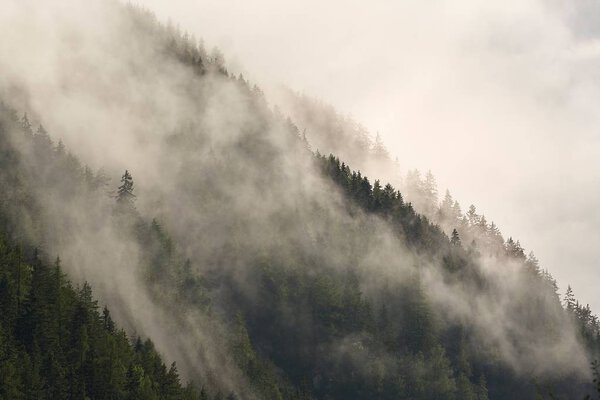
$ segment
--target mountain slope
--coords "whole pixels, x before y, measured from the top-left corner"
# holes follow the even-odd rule
[[[11,245],[2,237],[0,243],[0,305],[2,312],[0,328],[0,399],[64,399],[68,398],[155,399],[206,399],[206,394],[190,386],[186,388],[181,386],[175,362],[167,369],[150,340],[142,341],[139,337],[131,342],[125,332],[116,328],[108,309],[99,310],[98,302],[93,299],[90,286],[86,283],[75,289],[64,276],[58,257],[52,266],[47,265],[34,253],[26,256],[20,247]]]
[[[41,246],[44,254],[61,254],[66,271],[78,282],[89,281],[125,330],[151,337],[167,361],[176,361],[184,377],[201,381],[210,393],[231,392],[244,398],[532,398],[537,388],[532,379],[560,394],[576,396],[586,389],[589,361],[598,353],[597,326],[577,317],[571,308],[563,309],[550,277],[540,272],[532,260],[526,261],[515,246],[503,246],[494,254],[484,254],[460,242],[460,235],[450,238],[411,207],[393,187],[370,181],[335,158],[313,154],[294,123],[269,107],[260,89],[228,74],[218,53],[211,56],[173,28],[162,26],[145,10],[91,1],[91,11],[76,7],[78,18],[96,12],[99,26],[85,27],[65,16],[59,28],[33,16],[26,25],[40,23],[36,30],[62,33],[43,44],[52,55],[71,50],[71,56],[56,62],[61,68],[42,69],[44,85],[31,77],[37,63],[8,65],[0,87],[9,104],[26,108],[89,163],[106,166],[105,172],[91,173],[40,127],[34,134],[27,118],[17,118],[9,107],[2,108],[2,196],[2,221],[9,236],[28,246]],[[119,177],[126,168],[122,183],[110,183],[106,176]]]

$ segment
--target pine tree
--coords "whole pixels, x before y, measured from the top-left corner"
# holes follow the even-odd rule
[[[62,140],[59,140],[58,144],[56,145],[55,152],[58,157],[61,157],[65,155],[66,151],[64,143],[63,144]]]
[[[109,309],[105,306],[103,310],[102,317],[102,322],[104,327],[108,332],[113,333],[114,333],[115,329],[115,325],[110,315]]]
[[[509,237],[509,238],[506,242],[505,248],[508,255],[508,256],[512,257],[516,259],[520,259],[524,261],[526,258],[523,248],[518,240],[516,242],[511,238],[513,237]]]
[[[117,203],[121,206],[126,208],[133,209],[134,207],[134,202],[136,197],[133,192],[134,188],[134,183],[131,174],[126,170],[121,179],[122,184],[118,187],[117,198]]]
[[[483,236],[481,237],[486,237],[488,232],[488,226],[487,221],[484,215],[482,215],[479,219],[477,226],[479,231],[479,234]]]
[[[539,262],[535,255],[534,254],[532,250],[527,257],[526,265],[529,269],[532,272],[537,275],[540,271]]]
[[[373,210],[378,211],[381,209],[382,201],[382,194],[383,192],[382,187],[379,180],[376,180],[373,186],[372,192],[373,202],[372,206]]]
[[[488,395],[487,382],[485,377],[486,376],[482,374],[479,379],[478,385],[476,390],[477,400],[488,400]]]
[[[29,138],[33,136],[33,131],[32,126],[28,118],[27,113],[24,113],[21,119],[21,126],[27,138],[28,137]]]
[[[455,220],[460,222],[462,227],[467,225],[464,222],[464,218],[460,204],[455,200],[453,205],[452,208],[453,212],[452,214]]]
[[[576,302],[574,294],[572,289],[570,285],[568,285],[567,290],[564,297],[564,306],[566,310],[573,312],[575,309],[575,304]]]
[[[489,244],[491,254],[498,255],[504,250],[504,240],[501,233],[496,224],[492,221],[489,227],[488,232],[488,246]]]
[[[377,133],[376,136],[372,151],[375,157],[379,160],[386,160],[389,158],[389,154],[387,150],[384,145],[379,133]]]
[[[433,215],[438,203],[438,195],[437,184],[434,176],[430,170],[429,170],[426,175],[423,183],[423,187],[425,207],[425,215],[429,216]]]
[[[472,204],[473,205],[470,205],[469,209],[466,215],[468,223],[470,227],[474,227],[477,226],[480,220],[480,216],[478,215],[476,211],[476,207]]]
[[[451,242],[452,245],[459,246],[461,245],[461,240],[459,236],[458,231],[455,229],[453,229],[450,242]]]
[[[440,210],[441,218],[442,222],[449,221],[453,221],[454,214],[453,209],[454,201],[451,195],[449,190],[446,190],[444,198],[440,206]]]

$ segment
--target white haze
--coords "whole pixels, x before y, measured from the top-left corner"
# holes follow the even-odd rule
[[[373,132],[379,132],[404,171],[410,168],[431,169],[438,180],[441,194],[447,186],[466,211],[470,203],[501,227],[503,235],[518,238],[527,250],[534,250],[541,262],[556,277],[563,292],[569,282],[580,299],[600,312],[598,260],[600,256],[600,171],[598,167],[600,84],[597,74],[600,64],[600,6],[594,1],[543,0],[477,1],[302,1],[139,0],[163,17],[180,23],[180,27],[206,39],[207,44],[221,46],[234,70],[263,84],[284,83],[307,94],[319,97],[348,113]]]
[[[134,38],[130,22],[106,1],[59,0],[43,5],[35,1],[4,1],[0,17],[0,92],[12,105],[28,110],[45,124],[51,134],[62,138],[86,162],[95,167],[106,166],[114,177],[127,167],[133,174],[138,188],[138,207],[145,215],[159,215],[186,256],[190,256],[200,269],[216,266],[230,269],[237,280],[244,283],[246,263],[251,261],[233,256],[229,259],[227,246],[235,246],[242,254],[293,258],[295,252],[306,253],[332,268],[346,268],[353,264],[366,273],[361,285],[367,296],[375,297],[383,283],[396,284],[405,280],[416,263],[423,269],[423,283],[436,305],[446,307],[447,318],[473,326],[479,342],[500,349],[504,361],[519,372],[550,373],[560,364],[562,371],[588,371],[582,348],[575,339],[575,332],[564,314],[547,302],[546,317],[565,327],[560,335],[541,342],[535,332],[523,328],[522,316],[509,312],[531,292],[523,277],[511,265],[484,265],[483,273],[496,284],[473,299],[471,288],[445,282],[436,263],[419,259],[401,245],[384,221],[360,214],[353,218],[342,207],[331,183],[322,179],[300,152],[284,139],[283,128],[275,123],[257,127],[272,154],[256,154],[251,146],[237,146],[245,132],[262,122],[233,83],[210,79],[190,85],[190,70],[161,58],[151,44],[151,38]],[[218,321],[208,321],[205,316],[182,312],[187,321],[180,324],[149,296],[131,266],[137,264],[139,249],[103,218],[103,209],[94,210],[78,203],[58,204],[40,193],[57,233],[48,250],[61,253],[68,271],[90,281],[104,302],[109,302],[120,323],[152,337],[169,360],[177,360],[186,377],[218,371],[220,383],[244,393],[244,381],[225,354]],[[455,148],[444,144],[444,140],[461,143],[457,126],[437,126],[442,116],[393,103],[426,130],[397,138],[407,148],[406,155],[422,153],[426,157],[436,156],[431,165],[444,182],[488,171],[478,164],[440,152]],[[502,166],[513,182],[501,182],[504,175],[472,176],[457,187],[492,214],[494,202],[482,196],[495,189],[512,193],[519,158],[486,148],[478,152]],[[171,147],[165,136],[180,128],[180,124],[195,126],[208,144],[200,149]],[[347,56],[359,64],[363,56],[349,57],[356,49],[336,43],[320,56],[333,55],[341,48]],[[535,225],[536,215],[548,203],[533,207],[531,202],[521,223]],[[485,126],[485,105],[461,122]],[[207,18],[225,18],[224,14],[210,8],[191,8],[190,13],[203,12]],[[422,148],[418,145],[427,132],[435,132],[437,144]],[[237,30],[244,26],[222,20],[224,33],[245,35]],[[497,211],[505,233],[512,228],[505,207]],[[261,51],[261,36],[252,38],[244,51]],[[269,27],[269,36],[284,32],[284,18]],[[412,15],[384,9],[378,11],[389,16],[398,14],[409,25]],[[419,105],[419,78],[412,81],[410,93]],[[434,55],[414,42],[411,49],[427,58]],[[326,75],[327,62],[312,56],[312,62]],[[245,8],[247,19],[261,15],[259,8]],[[447,102],[457,108],[462,102],[445,92]],[[275,62],[278,52],[253,58]],[[445,11],[460,21],[469,8],[462,12]],[[368,250],[359,257],[353,245],[361,244]],[[405,157],[419,166],[428,159]],[[267,74],[277,69],[274,64],[258,71]],[[319,14],[325,28],[334,22]],[[454,48],[448,43],[437,43],[438,49]],[[436,168],[441,156],[449,166]],[[528,164],[527,174],[542,168]],[[364,84],[358,76],[353,81],[359,89]],[[201,190],[218,194],[219,202]],[[544,217],[561,226],[553,214]],[[515,233],[527,239],[524,243],[533,246],[526,234]],[[468,43],[473,49],[479,48],[477,41]],[[547,124],[558,129],[562,121]],[[446,19],[435,11],[440,24]],[[209,32],[212,27],[208,23],[201,28]],[[455,81],[457,94],[464,90]],[[385,108],[378,99],[378,113]],[[298,73],[309,71],[299,64]]]

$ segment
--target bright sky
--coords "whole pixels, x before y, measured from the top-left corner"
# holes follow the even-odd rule
[[[600,314],[600,208],[600,4],[590,0],[514,0],[491,2],[482,0],[442,1],[398,0],[368,2],[343,0],[318,1],[264,0],[245,2],[226,0],[138,0],[164,20],[170,19],[188,31],[223,50],[231,70],[242,73],[261,86],[280,83],[322,99],[363,123],[372,132],[379,131],[393,155],[398,156],[402,168],[432,169],[443,189],[448,186],[465,210],[472,202],[507,235],[520,239],[527,250],[533,249],[542,263],[558,279],[562,292],[570,282],[580,300],[591,305]]]

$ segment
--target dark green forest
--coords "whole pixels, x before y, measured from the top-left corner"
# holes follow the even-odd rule
[[[183,117],[157,136],[144,132],[165,154],[153,152],[147,169],[170,173],[171,181],[149,182],[131,147],[124,163],[95,170],[60,140],[62,134],[43,128],[44,114],[17,109],[10,98],[3,99],[0,114],[0,399],[487,399],[583,398],[595,390],[592,364],[600,352],[600,325],[590,308],[579,303],[570,288],[562,299],[552,275],[513,238],[505,240],[497,227],[471,209],[464,216],[449,194],[423,215],[393,185],[366,177],[335,155],[321,155],[292,120],[268,104],[262,91],[241,77],[230,74],[218,49],[210,52],[174,27],[160,24],[149,11],[130,6],[116,6],[132,45],[146,48],[158,62],[146,67],[143,59],[130,61],[143,81],[145,68],[162,77],[179,70],[176,91],[188,103]],[[214,102],[221,106],[217,136],[211,129]]]
[[[100,309],[88,282],[76,288],[66,278],[61,268],[59,257],[52,265],[45,264],[35,253],[26,257],[21,247],[9,244],[3,237],[0,243],[2,270],[0,283],[2,311],[0,360],[0,392],[3,399],[64,399],[68,398],[145,399],[199,399],[208,398],[205,392],[196,390],[191,386],[182,387],[174,361],[169,368],[164,363],[149,339],[143,340],[139,337],[128,337],[124,331],[116,327],[107,308]]]

